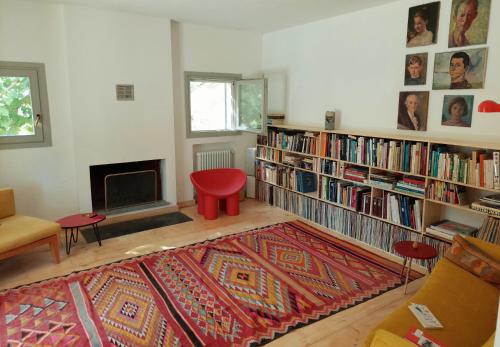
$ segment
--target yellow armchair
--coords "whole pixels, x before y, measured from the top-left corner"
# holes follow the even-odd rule
[[[26,216],[16,214],[14,195],[13,189],[8,188],[4,189],[0,189],[0,260],[27,251],[44,244],[49,244],[53,258],[56,264],[60,262],[59,245],[59,235],[60,227],[57,223],[37,218]]]

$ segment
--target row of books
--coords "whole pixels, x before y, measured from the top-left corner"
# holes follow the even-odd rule
[[[268,146],[274,147],[291,151],[304,153],[309,154],[316,154],[317,148],[318,137],[314,133],[301,131],[302,132],[294,131],[285,131],[280,129],[272,128],[268,128],[268,136],[267,140]]]
[[[485,220],[478,233],[478,238],[496,244],[500,244],[500,219],[491,217],[485,218]]]
[[[434,181],[429,184],[427,191],[427,198],[435,200],[452,204],[465,205],[467,202],[467,200],[464,187],[449,183],[437,181]]]
[[[372,246],[390,253],[394,253],[393,243],[404,240],[416,240],[419,236],[419,234],[403,228],[390,224],[384,222],[359,213],[342,208],[331,204],[271,185],[261,182],[257,182],[257,199],[280,208],[309,220],[331,230],[353,238]],[[449,247],[448,243],[440,240],[427,238],[425,242],[435,247],[438,251],[438,257],[430,261],[433,263],[442,257],[444,253]],[[428,263],[421,261],[419,262],[423,267]]]
[[[454,153],[446,146],[436,146],[432,151],[430,157],[430,170],[429,175],[436,178],[449,180],[466,184],[483,187],[490,189],[500,189],[500,152],[494,152],[490,153],[477,151],[472,151],[469,156],[464,153]]]
[[[269,163],[262,161],[257,161],[256,166],[256,171],[255,176],[256,178],[273,184],[277,184],[277,167],[275,164]]]
[[[367,168],[363,167],[359,167],[349,166],[350,167],[345,167],[342,171],[342,167],[340,168],[341,172],[343,172],[342,176],[343,178],[362,183],[366,183],[368,179],[368,174],[369,172]]]
[[[258,146],[257,148],[257,152],[256,154],[258,158],[261,158],[277,162],[281,162],[281,151],[275,149],[271,149],[266,147],[262,147]]]
[[[417,230],[421,230],[422,222],[422,201],[414,198],[397,194],[393,194],[385,191],[381,197],[373,197],[372,215]]]
[[[371,192],[370,188],[364,186],[360,186],[334,179],[330,177],[320,176],[319,192],[319,196],[321,199],[330,201],[368,214],[370,210]]]
[[[328,134],[322,134],[322,147],[320,151],[320,155],[350,162],[396,171],[400,171],[422,175],[426,175],[427,144],[418,142],[399,141],[348,135]]]
[[[318,171],[321,173],[329,175],[337,176],[338,172],[337,171],[337,162],[333,160],[326,159],[320,158],[316,158],[315,162],[317,163],[317,166],[315,166],[314,171]]]
[[[268,163],[264,163],[265,173],[264,177],[262,177],[260,169],[256,177],[267,182],[273,183],[282,187],[304,193],[311,193],[317,191],[317,175],[309,172],[294,169],[294,168],[283,166],[273,166]]]
[[[451,241],[456,234],[463,236],[472,236],[476,234],[478,230],[476,227],[471,226],[453,221],[448,220],[444,220],[433,224],[426,228],[426,233],[446,240]]]

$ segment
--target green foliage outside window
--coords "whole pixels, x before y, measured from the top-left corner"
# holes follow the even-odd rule
[[[0,136],[7,136],[30,135],[34,135],[33,113],[30,86],[30,79],[27,77],[10,77],[0,76]]]
[[[263,100],[262,88],[258,85],[242,85],[239,90],[240,94],[239,103],[240,110],[239,113],[240,121],[240,125],[242,125],[247,129],[260,129],[262,120],[262,98]]]

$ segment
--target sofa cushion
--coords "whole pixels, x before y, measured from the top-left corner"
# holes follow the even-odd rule
[[[452,262],[482,279],[495,285],[500,285],[500,263],[491,257],[474,245],[459,235],[455,235],[453,239],[453,243],[449,250],[446,252],[445,257]]]
[[[17,215],[0,219],[0,253],[12,250],[18,247],[23,246],[41,239],[49,237],[56,234],[60,231],[60,227],[57,223],[32,217]]]
[[[410,327],[415,326],[449,346],[481,346],[490,336],[495,329],[499,292],[494,286],[480,279],[446,259],[442,259],[438,263],[424,285],[403,305],[398,308],[374,329],[385,329],[399,336],[405,336]],[[410,302],[425,304],[442,323],[445,328],[431,330],[423,328],[408,308]],[[367,338],[366,343],[369,347],[374,331]]]

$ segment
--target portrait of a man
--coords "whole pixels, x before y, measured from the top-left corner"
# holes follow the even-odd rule
[[[427,124],[428,110],[429,92],[415,91],[409,92],[400,92],[399,101],[398,116],[397,129],[419,131],[426,131]]]
[[[448,43],[448,47],[460,47],[472,45],[482,44],[486,43],[488,31],[490,11],[490,4],[491,0],[453,0],[451,14]]]
[[[451,52],[440,53],[436,53],[434,66],[433,89],[476,89],[484,87],[484,81],[486,66],[487,52],[487,48],[474,49]]]
[[[427,60],[427,53],[420,53],[418,54],[410,54],[406,56],[405,67],[405,81],[404,85],[426,85]]]

